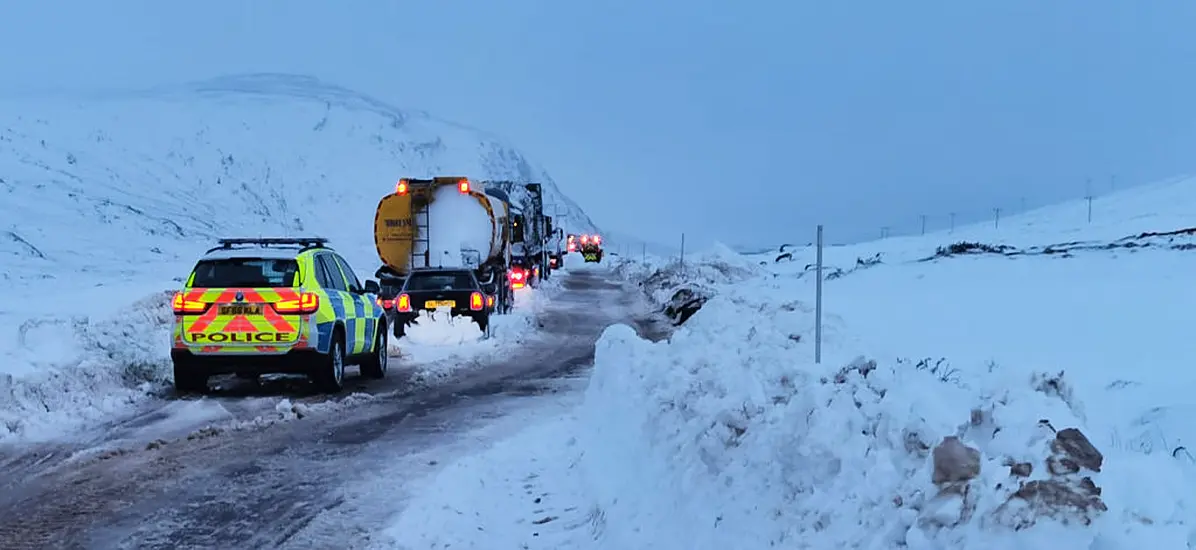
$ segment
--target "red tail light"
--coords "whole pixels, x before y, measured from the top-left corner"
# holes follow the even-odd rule
[[[185,292],[179,292],[174,295],[172,306],[173,310],[175,314],[196,313],[201,313],[205,311],[210,304],[200,301],[187,299]]]
[[[479,292],[473,292],[470,297],[470,309],[473,311],[478,311],[482,310],[485,306],[485,299],[483,294]]]
[[[387,299],[377,298],[376,301],[377,304],[384,309],[391,309],[395,305],[395,300],[391,299]]]
[[[495,296],[487,296],[486,299],[486,303],[487,307],[492,307],[496,304],[496,300]]]
[[[405,294],[400,294],[395,302],[395,306],[397,311],[406,313],[412,311],[411,306],[411,302],[409,294],[403,293]]]
[[[589,242],[589,236],[587,235],[582,235],[581,240],[582,243],[585,244]]]
[[[601,237],[597,235],[593,235],[593,240],[594,244],[599,245],[601,244]]]
[[[408,190],[408,183],[406,179],[400,179],[396,185],[396,189],[395,193],[401,195],[407,194]]]
[[[466,179],[461,179],[458,184],[458,189],[460,193],[465,194],[470,193],[470,182]]]
[[[296,300],[284,300],[273,304],[274,309],[279,313],[290,314],[311,314],[316,312],[319,308],[320,303],[318,294],[309,292],[302,292]]]

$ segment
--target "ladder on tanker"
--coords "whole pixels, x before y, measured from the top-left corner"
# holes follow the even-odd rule
[[[414,221],[414,237],[412,243],[410,268],[423,267],[431,267],[430,262],[431,255],[430,240],[430,207],[426,204],[422,209],[418,209],[413,215]],[[432,193],[434,188],[422,189],[426,199],[430,203]],[[416,264],[416,259],[420,254],[419,252],[421,244],[423,248],[422,252],[423,260],[422,265]]]

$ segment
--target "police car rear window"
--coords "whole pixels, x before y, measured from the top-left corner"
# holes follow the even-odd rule
[[[415,273],[410,276],[406,286],[407,291],[453,290],[469,290],[474,288],[473,282],[467,273]]]
[[[205,260],[199,262],[194,271],[193,287],[204,288],[250,287],[254,288],[271,287],[293,287],[298,271],[298,263],[294,260],[288,259],[231,258],[233,259]]]

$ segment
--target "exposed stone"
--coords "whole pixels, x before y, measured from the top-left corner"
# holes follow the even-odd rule
[[[1033,466],[1030,462],[1023,462],[1021,463],[1017,463],[1010,465],[1010,474],[1014,476],[1024,477],[1028,477],[1032,474]]]
[[[971,480],[980,474],[980,452],[976,449],[966,446],[955,436],[948,436],[932,451],[934,469],[932,481],[937,485]]]
[[[1066,455],[1067,459],[1078,467],[1082,467],[1095,472],[1100,472],[1103,461],[1103,456],[1079,430],[1074,428],[1066,428],[1057,432],[1056,437],[1050,446],[1053,452]]]

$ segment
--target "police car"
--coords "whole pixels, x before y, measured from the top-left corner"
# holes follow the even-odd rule
[[[344,387],[345,365],[359,364],[362,376],[382,379],[387,371],[387,330],[384,310],[376,304],[379,283],[368,279],[363,286],[346,261],[321,238],[264,238],[256,239],[222,239],[197,262],[183,289],[174,296],[173,344],[171,354],[176,389],[181,393],[206,392],[210,376],[231,374],[250,379],[262,374],[279,373],[307,375],[325,392],[338,392]]]

